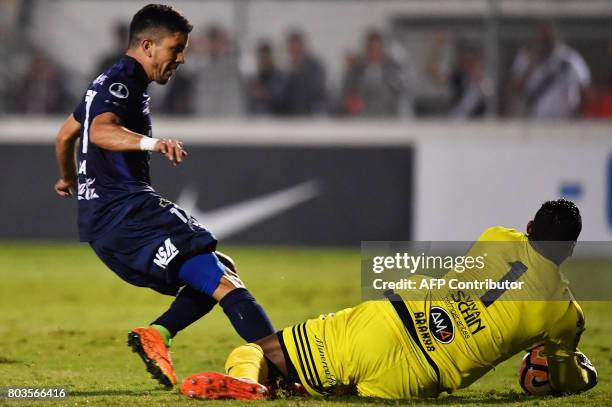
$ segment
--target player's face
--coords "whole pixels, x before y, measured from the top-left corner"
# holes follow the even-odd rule
[[[537,243],[539,251],[559,265],[564,262],[567,258],[571,257],[577,243],[576,241],[541,241]],[[528,222],[526,230],[528,235],[533,235],[534,221],[532,220]]]
[[[158,40],[152,47],[151,53],[152,65],[152,80],[160,84],[165,84],[175,72],[179,65],[185,63],[185,50],[187,46],[188,37],[185,33],[175,32],[167,35]]]

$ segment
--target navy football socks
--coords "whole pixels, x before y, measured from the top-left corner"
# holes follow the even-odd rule
[[[252,342],[274,333],[274,329],[268,317],[263,309],[255,300],[248,290],[238,287],[226,295],[219,303],[238,334],[247,342]],[[213,298],[185,285],[167,311],[154,321],[150,325],[159,325],[167,329],[173,337],[179,332],[211,311],[216,302]]]
[[[202,317],[212,310],[217,301],[211,297],[196,290],[186,285],[180,292],[168,310],[150,325],[160,325],[166,328],[170,333],[173,338],[177,333]]]
[[[255,300],[246,288],[236,288],[229,293],[219,302],[221,306],[237,332],[245,341],[252,342],[274,333],[274,329],[268,317],[263,309]]]

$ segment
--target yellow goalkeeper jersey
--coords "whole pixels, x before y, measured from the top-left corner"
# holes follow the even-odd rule
[[[535,251],[524,234],[512,229],[496,227],[487,230],[473,246],[468,254],[472,256],[487,255],[484,269],[449,273],[446,278],[464,282],[485,280],[523,282],[521,290],[486,289],[478,290],[450,289],[430,289],[416,290],[404,301],[394,293],[386,293],[394,302],[385,300],[367,301],[355,307],[319,317],[282,330],[279,339],[288,362],[290,375],[300,381],[311,395],[320,395],[354,392],[362,396],[394,399],[416,397],[429,397],[468,386],[498,364],[515,354],[539,344],[545,344],[549,363],[549,378],[555,391],[573,393],[588,388],[588,373],[578,366],[577,345],[585,324],[582,311],[574,300],[556,265]]]
[[[581,334],[584,329],[584,316],[578,304],[573,300],[566,281],[558,270],[558,266],[535,250],[530,243],[526,235],[515,230],[501,227],[494,227],[485,231],[469,251],[468,256],[485,256],[484,269],[471,268],[462,272],[452,271],[445,276],[446,280],[456,279],[454,286],[459,282],[482,281],[486,279],[497,282],[511,282],[522,283],[518,289],[495,288],[427,290],[423,291],[423,302],[412,299],[405,302],[413,317],[419,339],[425,351],[437,366],[440,373],[440,391],[450,391],[468,386],[501,362],[519,352],[540,344],[545,344],[549,362],[551,384],[555,390],[573,392],[585,387],[588,380],[586,373],[576,365],[577,345]]]

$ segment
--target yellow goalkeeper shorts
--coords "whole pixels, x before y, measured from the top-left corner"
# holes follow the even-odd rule
[[[400,319],[389,301],[369,301],[352,308],[346,309],[334,314],[327,314],[283,330],[279,335],[290,373],[298,377],[301,383],[312,396],[320,396],[335,394],[357,394],[361,396],[394,399],[418,397],[434,397],[438,395],[438,384],[436,374],[423,355],[421,351],[407,333]]]

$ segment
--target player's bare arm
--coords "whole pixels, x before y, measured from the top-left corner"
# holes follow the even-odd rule
[[[70,197],[72,194],[71,190],[76,186],[76,169],[75,148],[76,140],[78,139],[81,126],[79,122],[71,114],[65,121],[60,129],[56,138],[56,157],[59,168],[60,178],[55,185],[55,190],[61,197]]]
[[[140,151],[144,149],[160,153],[166,156],[168,160],[172,161],[175,165],[180,164],[187,154],[182,147],[182,142],[174,139],[152,139],[128,129],[122,125],[119,117],[115,113],[107,112],[99,115],[93,120],[90,131],[90,141],[100,147],[110,151],[119,152]],[[146,145],[147,139],[155,143],[148,147]]]

